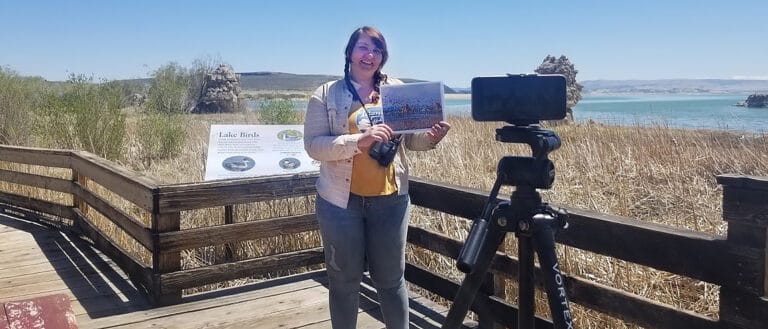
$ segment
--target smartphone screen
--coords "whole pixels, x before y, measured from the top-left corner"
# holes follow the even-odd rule
[[[559,120],[564,118],[566,114],[566,81],[562,75],[510,75],[495,77],[477,77],[472,80],[471,90],[472,118],[477,121],[504,121],[514,124],[532,124],[542,120]]]

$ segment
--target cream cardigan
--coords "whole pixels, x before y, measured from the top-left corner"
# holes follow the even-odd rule
[[[352,157],[362,152],[357,148],[357,141],[363,134],[350,134],[348,124],[348,113],[353,101],[352,93],[346,88],[345,81],[341,79],[323,84],[313,93],[308,104],[304,128],[304,147],[311,158],[321,161],[320,174],[316,184],[318,194],[331,203],[342,208],[346,208],[349,197],[353,162]],[[398,195],[408,194],[408,168],[407,159],[404,149],[419,151],[434,149],[436,147],[426,133],[404,134],[403,141],[394,160],[396,183],[398,187]],[[388,78],[386,84],[403,84],[398,79]]]

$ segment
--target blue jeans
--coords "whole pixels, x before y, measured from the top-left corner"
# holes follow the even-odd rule
[[[406,238],[410,200],[408,195],[397,195],[365,197],[350,194],[350,198],[346,209],[335,206],[318,195],[316,200],[316,212],[324,247],[324,253],[329,282],[329,304],[333,329],[356,328],[361,281],[367,261],[371,278],[376,288],[385,325],[389,329],[403,329],[409,326],[408,314],[409,310],[407,293],[404,278]]]

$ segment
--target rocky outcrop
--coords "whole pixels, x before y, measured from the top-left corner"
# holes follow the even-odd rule
[[[566,117],[564,120],[557,122],[549,122],[553,123],[573,122],[573,113],[572,109],[580,100],[582,98],[581,93],[583,86],[577,82],[576,77],[578,71],[566,56],[562,55],[558,58],[548,55],[534,72],[540,74],[560,74],[564,76],[566,80],[567,97],[566,104]]]
[[[580,100],[582,98],[581,93],[583,86],[577,82],[576,77],[578,71],[566,56],[562,55],[558,58],[548,55],[534,72],[540,74],[561,74],[566,78],[567,98],[567,108],[573,108]]]
[[[241,91],[240,84],[240,75],[236,73],[229,65],[222,64],[212,72],[206,75],[201,92],[200,96],[193,111],[195,113],[229,113],[239,111],[239,96]]]
[[[749,96],[748,97],[745,102],[741,103],[744,106],[752,108],[763,108],[768,107],[768,94],[753,94]]]

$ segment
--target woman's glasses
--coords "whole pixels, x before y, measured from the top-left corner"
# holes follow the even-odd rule
[[[369,53],[376,57],[382,57],[383,53],[381,49],[374,47],[370,47],[366,45],[357,45],[354,50],[362,54],[369,54]]]

